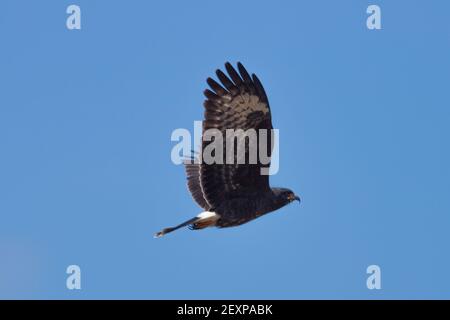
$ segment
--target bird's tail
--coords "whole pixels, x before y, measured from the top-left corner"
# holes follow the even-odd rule
[[[163,236],[164,235],[174,231],[180,228],[193,224],[200,219],[198,217],[194,217],[194,218],[188,220],[174,227],[171,227],[165,228],[154,235],[154,238],[158,238]]]
[[[157,238],[161,237],[166,234],[174,231],[178,229],[189,225],[191,230],[195,230],[202,229],[208,227],[215,226],[216,222],[221,216],[213,212],[206,211],[201,213],[195,217],[184,222],[174,227],[166,228],[155,234],[154,237]]]

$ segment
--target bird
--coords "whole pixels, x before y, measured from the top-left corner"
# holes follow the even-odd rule
[[[155,234],[156,239],[183,227],[188,227],[192,230],[199,230],[209,227],[225,228],[239,226],[283,207],[295,201],[300,202],[300,197],[288,188],[282,188],[270,187],[268,174],[262,174],[262,169],[270,167],[270,163],[263,163],[259,156],[256,163],[244,163],[237,161],[222,163],[208,163],[199,160],[199,156],[195,153],[183,162],[187,178],[187,185],[193,199],[203,210],[200,214],[176,226],[165,228]],[[270,158],[273,147],[271,137],[273,128],[270,105],[266,93],[260,80],[255,74],[250,75],[242,63],[237,62],[237,70],[227,61],[224,66],[228,76],[220,69],[216,69],[216,75],[221,84],[209,76],[206,81],[209,86],[204,92],[206,99],[204,103],[204,119],[202,123],[202,130],[201,153],[214,141],[205,140],[206,131],[215,130],[225,135],[227,130],[267,130],[269,137],[264,145]],[[232,155],[232,161],[237,159],[237,150],[233,146],[233,150],[228,150]],[[245,156],[249,156],[250,142],[244,146]],[[256,148],[261,149],[260,140],[258,136]],[[226,144],[223,144],[225,154]]]

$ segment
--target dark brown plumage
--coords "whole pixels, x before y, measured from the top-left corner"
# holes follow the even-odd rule
[[[226,140],[223,145],[224,164],[217,164],[197,163],[196,158],[186,161],[185,165],[189,190],[193,198],[205,212],[173,228],[167,228],[156,234],[158,237],[184,226],[190,225],[190,229],[201,229],[209,226],[226,227],[236,226],[242,224],[281,207],[295,200],[300,200],[291,190],[282,188],[270,188],[268,175],[261,175],[261,169],[270,167],[269,163],[264,164],[258,152],[256,164],[249,164],[249,143],[245,143],[244,154],[246,161],[243,165],[238,162],[237,146],[231,154],[232,164],[225,163],[226,147]],[[264,144],[269,158],[273,148],[271,144],[272,124],[270,106],[262,84],[255,74],[250,75],[241,63],[237,63],[238,71],[235,70],[231,64],[227,62],[225,66],[228,76],[219,69],[215,72],[221,84],[211,78],[206,79],[210,88],[203,91],[206,98],[204,105],[205,110],[203,126],[202,153],[214,140],[208,142],[205,138],[205,132],[210,129],[220,132],[225,138],[227,129],[241,129],[245,131],[253,129],[257,132],[261,129],[267,130],[267,139],[260,140],[260,136],[256,134],[257,140],[256,148],[261,147],[260,142]],[[245,139],[244,135],[237,138]]]

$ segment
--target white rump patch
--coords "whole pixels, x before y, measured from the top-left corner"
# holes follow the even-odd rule
[[[215,219],[219,219],[220,217],[220,215],[214,212],[206,211],[205,212],[201,212],[201,213],[197,215],[197,217],[203,220],[206,219],[211,219],[209,218]]]

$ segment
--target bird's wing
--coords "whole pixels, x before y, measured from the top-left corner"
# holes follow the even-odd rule
[[[224,65],[229,76],[219,70],[215,71],[222,85],[211,78],[206,79],[212,90],[207,89],[203,92],[207,98],[204,103],[205,111],[203,125],[202,153],[211,142],[204,139],[206,129],[218,129],[224,137],[223,146],[223,154],[225,159],[226,149],[226,143],[225,138],[227,129],[240,129],[244,130],[255,129],[257,134],[259,129],[267,129],[267,138],[262,140],[266,143],[266,156],[270,158],[273,146],[271,134],[272,124],[269,103],[262,84],[254,73],[251,77],[242,64],[238,63],[238,73],[229,62]],[[248,146],[246,142],[246,164],[236,164],[236,154],[234,154],[234,164],[206,164],[204,160],[200,165],[199,178],[201,194],[210,208],[216,208],[222,201],[238,197],[243,197],[270,189],[267,175],[261,175],[261,168],[270,166],[271,163],[261,164],[259,154],[260,141],[258,136],[258,152],[256,164],[248,164]]]
[[[206,211],[210,211],[210,207],[204,196],[200,183],[200,164],[194,163],[192,158],[192,161],[188,161],[188,160],[184,162],[186,172],[188,188],[193,198],[198,205]]]

